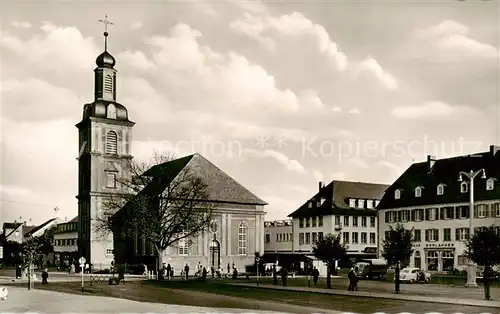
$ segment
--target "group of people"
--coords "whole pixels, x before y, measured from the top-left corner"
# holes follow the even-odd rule
[[[171,280],[174,276],[174,269],[172,265],[163,263],[162,276],[163,279]],[[207,278],[208,272],[207,268],[205,267],[199,262],[195,272],[193,276],[205,279]],[[234,280],[237,275],[237,270],[233,261],[233,264],[229,263],[227,265],[227,274],[224,276],[227,278],[232,274]],[[222,268],[216,269],[214,266],[210,267],[210,271],[212,278],[220,278],[224,275],[224,271]],[[190,268],[187,262],[181,272],[181,279],[189,279],[189,274]]]

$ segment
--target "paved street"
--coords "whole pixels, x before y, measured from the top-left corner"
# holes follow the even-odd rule
[[[434,296],[469,299],[484,299],[484,291],[482,286],[475,288],[466,288],[462,285],[460,286],[456,286],[432,284],[426,284],[416,283],[414,284],[401,284],[401,293],[406,294],[428,296]],[[394,292],[394,283],[388,282],[363,280],[358,283],[360,291],[392,293]],[[347,278],[343,279],[332,279],[332,285],[334,289],[347,290],[348,284]],[[491,297],[496,300],[500,300],[500,288],[496,287],[491,287]]]
[[[49,313],[73,313],[77,312],[82,313],[208,313],[248,313],[248,310],[240,309],[224,309],[175,305],[170,305],[132,301],[123,299],[92,296],[86,296],[38,290],[28,291],[22,288],[9,287],[9,293],[8,300],[4,301],[0,301],[0,313],[26,312]],[[255,313],[279,313],[281,312],[259,311],[251,310]],[[334,311],[329,313],[336,314]]]

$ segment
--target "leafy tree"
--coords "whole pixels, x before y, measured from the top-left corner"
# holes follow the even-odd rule
[[[157,262],[157,268],[162,266],[163,252],[169,247],[179,245],[189,245],[190,239],[207,229],[211,221],[213,205],[207,192],[208,188],[203,179],[195,175],[190,169],[184,168],[179,173],[179,161],[174,160],[173,156],[154,154],[151,163],[138,163],[132,162],[130,169],[130,178],[117,179],[122,192],[109,198],[104,204],[104,214],[96,219],[96,227],[105,238],[111,232],[119,235],[123,243],[115,243],[115,250],[119,245],[126,246],[126,239],[136,238],[145,239],[152,244],[158,257]],[[127,247],[122,247],[114,252],[123,252]],[[116,264],[124,258],[115,256]]]
[[[346,259],[347,255],[347,246],[341,242],[340,232],[338,235],[330,234],[325,235],[325,237],[319,239],[313,246],[313,255],[327,264],[327,288],[332,289],[331,280],[331,276],[332,270],[335,266],[335,260],[342,260]]]
[[[383,243],[381,255],[386,260],[388,264],[396,267],[395,272],[395,289],[396,293],[400,293],[400,264],[409,260],[413,252],[412,244],[413,246],[413,229],[409,230],[404,228],[403,224],[398,224],[394,227],[390,226]]]
[[[483,228],[476,232],[467,240],[465,254],[468,258],[477,264],[484,266],[483,278],[485,299],[490,300],[490,281],[493,270],[492,267],[496,265],[500,264],[500,235],[492,225],[491,227]]]

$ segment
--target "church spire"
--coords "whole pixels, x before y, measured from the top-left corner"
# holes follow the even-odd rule
[[[99,22],[103,23],[105,28],[104,35],[105,42],[104,40],[105,47],[104,52],[99,55],[96,60],[97,68],[94,70],[95,74],[95,100],[102,100],[116,102],[116,71],[114,68],[116,62],[114,58],[107,50],[108,29],[108,25],[113,25],[115,24],[109,21],[106,14],[104,20],[99,20]]]

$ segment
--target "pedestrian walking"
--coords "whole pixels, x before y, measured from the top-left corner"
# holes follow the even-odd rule
[[[185,279],[188,280],[189,276],[189,266],[187,262],[184,268],[185,275]]]
[[[287,283],[288,273],[288,269],[287,271],[286,267],[282,267],[281,269],[281,273],[282,285],[284,287],[286,287]]]
[[[313,280],[314,284],[314,286],[317,286],[317,284],[319,277],[319,271],[315,266],[312,271]]]
[[[42,284],[48,284],[48,277],[49,277],[48,273],[48,269],[46,267],[42,273],[41,278],[42,276]]]

